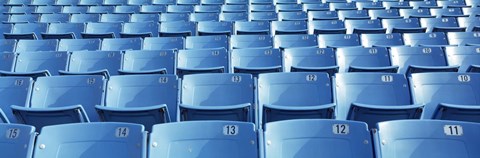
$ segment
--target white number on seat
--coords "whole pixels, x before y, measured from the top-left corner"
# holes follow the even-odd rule
[[[225,125],[223,128],[223,134],[226,135],[237,135],[239,131],[239,127],[236,125]]]
[[[458,81],[463,82],[470,82],[470,76],[468,75],[459,75],[458,77]]]
[[[462,126],[458,125],[445,125],[444,128],[444,133],[448,136],[462,136],[463,134],[463,130]]]
[[[334,124],[333,127],[333,133],[336,134],[341,135],[345,135],[349,134],[349,125],[347,124]]]
[[[6,138],[9,139],[14,139],[18,138],[18,137],[20,133],[20,129],[14,128],[10,128],[12,129],[8,129],[6,134]]]
[[[125,127],[118,127],[116,130],[116,135],[115,133],[116,137],[122,138],[127,137],[128,137],[129,133],[129,128]]]
[[[381,76],[382,82],[393,82],[393,76],[391,75],[383,75]]]

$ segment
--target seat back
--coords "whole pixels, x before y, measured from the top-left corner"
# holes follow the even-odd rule
[[[27,106],[27,100],[30,100],[29,99],[33,84],[33,82],[32,78],[26,77],[1,77],[0,80],[0,95],[4,98],[9,98],[7,99],[1,99],[0,102],[0,109],[3,109],[6,116],[10,122],[15,123],[17,122],[11,110],[10,106],[13,105],[23,106]]]

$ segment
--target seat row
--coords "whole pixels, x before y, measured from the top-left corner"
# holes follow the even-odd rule
[[[160,124],[153,127],[152,133],[147,133],[141,125],[124,123],[83,123],[48,126],[43,128],[40,134],[36,136],[34,127],[15,124],[0,124],[0,132],[6,135],[0,138],[0,144],[7,144],[0,148],[1,153],[11,158],[61,158],[65,157],[80,158],[95,157],[140,158],[155,157],[174,158],[178,157],[187,158],[203,157],[216,158],[232,157],[265,158],[279,158],[308,157],[315,155],[326,157],[352,157],[371,158],[375,157],[382,158],[407,156],[411,158],[417,158],[430,157],[438,155],[455,155],[459,158],[475,157],[480,153],[474,148],[480,145],[480,138],[477,134],[480,130],[480,124],[454,121],[422,120],[408,120],[383,122],[378,124],[372,136],[364,123],[352,121],[326,120],[313,119],[309,120],[299,120],[281,121],[267,124],[267,131],[258,130],[250,123],[227,121],[200,121]]]
[[[310,119],[315,118],[363,121],[372,129],[379,122],[391,120],[414,119],[436,119],[478,122],[478,110],[480,73],[454,73],[444,72],[416,73],[409,79],[402,74],[382,73],[348,73],[338,74],[332,79],[326,73],[314,72],[293,72],[291,73],[268,73],[259,75],[258,80],[249,74],[203,74],[187,75],[180,79],[173,75],[136,75],[114,76],[108,79],[101,76],[82,75],[38,77],[35,81],[27,77],[0,77],[1,88],[0,92],[5,99],[0,100],[4,112],[9,121],[36,126],[38,130],[45,126],[66,123],[103,121],[110,122],[126,122],[143,124],[149,132],[154,124],[180,121],[223,120],[250,122],[257,124],[258,128],[263,129],[266,123],[294,119]]]

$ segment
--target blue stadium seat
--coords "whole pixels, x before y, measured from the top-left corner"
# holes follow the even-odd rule
[[[170,13],[193,13],[194,11],[194,6],[192,5],[168,5],[167,8],[167,12]]]
[[[281,49],[299,47],[318,47],[318,44],[317,39],[315,35],[278,35],[274,36],[274,48],[279,48]]]
[[[345,25],[343,21],[339,20],[317,20],[315,21],[309,21],[309,34],[346,34],[347,28],[346,30]]]
[[[184,122],[163,124],[155,125],[149,141],[151,144],[149,150],[149,157],[154,157],[175,158],[180,157],[184,158],[203,157],[213,158],[232,157],[233,155],[246,158],[254,158],[258,157],[258,150],[257,133],[255,125],[251,123],[224,121],[194,121],[190,122]],[[185,146],[188,146],[192,152],[185,152]],[[168,146],[170,148],[165,148],[164,146]],[[197,131],[196,129],[202,129]]]
[[[140,11],[140,6],[130,6],[125,5],[121,6],[116,6],[114,12],[114,13],[119,14],[130,14],[139,13]]]
[[[103,0],[79,0],[79,1],[78,5],[83,6],[98,6],[103,4]]]
[[[159,24],[156,22],[135,22],[131,23],[124,23],[123,26],[123,30],[124,31],[120,32],[120,37],[125,38],[137,38],[154,37],[158,37],[159,33]]]
[[[419,8],[415,9],[400,9],[399,11],[400,15],[407,19],[410,18],[433,18],[436,16],[432,16],[430,12],[430,9],[426,8],[422,8],[418,9]]]
[[[160,15],[156,13],[143,13],[141,14],[132,14],[130,18],[130,22],[134,23],[138,23],[138,22],[142,23],[149,22],[158,23],[160,19]]]
[[[441,47],[392,47],[390,51],[392,59],[392,65],[399,66],[399,73],[404,74],[408,76],[413,73],[432,72],[457,72],[459,67],[460,66],[447,66],[446,56]]]
[[[172,50],[138,50],[136,51],[125,51],[123,57],[122,68],[123,69],[119,70],[120,74],[176,74],[176,51]]]
[[[254,122],[253,118],[255,114],[254,83],[252,76],[248,74],[239,74],[224,73],[220,74],[202,74],[188,75],[184,76],[182,83],[182,87],[181,102],[179,106],[178,116],[180,121],[207,120],[226,120],[235,121]]]
[[[309,21],[313,21],[330,20],[339,20],[338,15],[339,14],[335,11],[312,11],[308,12],[308,17]]]
[[[105,99],[105,106],[101,105],[97,105],[96,108],[102,121],[113,122],[124,122],[135,123],[144,125],[147,131],[151,131],[152,125],[176,121],[178,91],[179,83],[177,77],[174,75],[161,75],[153,74],[151,75],[130,75],[114,76],[109,79],[107,86],[108,87]]]
[[[366,20],[371,19],[369,15],[367,10],[342,10],[338,11],[338,16],[340,20]]]
[[[100,45],[101,41],[100,39],[63,39],[59,41],[58,51],[66,51],[70,52],[75,51],[95,51],[100,49]]]
[[[14,65],[16,55],[15,53],[7,52],[0,52],[0,71],[12,71],[12,69]]]
[[[50,125],[72,123],[81,122],[98,121],[98,117],[93,106],[102,104],[106,80],[101,76],[88,76],[76,75],[74,76],[61,76],[39,77],[36,81],[29,102],[27,106],[10,106],[19,123],[33,125],[39,131],[42,127]]]
[[[427,32],[465,32],[466,28],[464,27],[459,27],[457,20],[455,17],[445,17],[443,18],[421,18],[420,21],[422,27],[426,27],[427,28]]]
[[[278,73],[260,74],[258,78],[258,100],[259,108],[258,125],[264,127],[265,124],[271,122],[294,119],[330,119],[334,118],[334,107],[335,107],[332,87],[334,87],[332,84],[328,74],[321,72],[297,72],[293,73]]]
[[[2,34],[7,33],[11,33],[11,32],[13,28],[13,24],[0,24],[0,39],[4,39],[4,35]]]
[[[44,51],[46,52],[22,52],[18,54],[13,72],[0,72],[1,75],[8,76],[26,76],[35,78],[41,76],[59,75],[59,70],[65,70],[67,66],[68,57],[68,53],[66,52]]]
[[[297,11],[299,12],[279,12],[278,14],[279,21],[307,21],[308,19],[308,17],[307,13],[302,11]]]
[[[3,22],[6,23],[13,23],[11,24],[20,23],[34,23],[39,22],[40,16],[41,15],[35,14],[11,14],[8,22]]]
[[[345,26],[347,29],[347,34],[384,34],[386,33],[386,29],[382,27],[381,21],[377,19],[373,20],[345,20]]]
[[[476,73],[421,73],[421,74],[412,74],[412,86],[415,102],[425,104],[424,112],[422,118],[425,119],[432,119],[453,120],[475,122],[479,122],[479,116],[480,106],[478,106],[480,102],[478,91],[480,87],[478,80],[480,78],[480,74]]]
[[[69,14],[86,14],[88,10],[88,7],[86,6],[64,6],[62,9],[62,13]],[[71,17],[73,17],[72,15]]]
[[[194,36],[197,34],[196,23],[194,22],[175,21],[173,22],[165,22],[161,23],[160,28],[160,36],[163,37],[179,37]]]
[[[189,21],[196,22],[218,22],[219,20],[219,13],[191,13],[189,19]]]
[[[16,40],[12,39],[0,39],[0,52],[14,52],[14,51],[16,47],[16,42],[17,44]]]
[[[87,23],[85,32],[83,33],[82,34],[82,38],[98,38],[102,39],[107,38],[116,38],[120,37],[120,33],[122,30],[122,23]]]
[[[336,119],[345,120],[353,120],[366,122],[370,128],[375,128],[376,123],[389,120],[412,119],[418,119],[421,117],[423,105],[421,104],[413,104],[407,79],[403,74],[387,73],[338,73],[335,79],[337,103],[336,112]]]
[[[116,39],[104,39],[102,42],[101,49],[99,50],[106,51],[117,51],[136,50],[141,50],[142,46],[142,39],[140,38],[120,38]]]
[[[285,158],[304,157],[310,157],[314,155],[320,155],[323,157],[361,157],[366,158],[373,157],[372,140],[369,132],[365,123],[352,121],[328,120],[313,119],[309,120],[292,120],[267,123],[264,139],[265,145],[261,144],[265,149],[265,158],[274,158],[281,157]]]
[[[129,0],[104,0],[103,5],[106,6],[120,6],[124,5],[123,6],[127,5],[128,1]]]
[[[326,0],[326,1],[322,3],[329,3],[330,10],[333,11],[343,11],[358,10],[358,9],[355,2],[349,3],[348,3],[344,0],[339,0],[341,1],[335,0]]]
[[[335,51],[331,48],[325,48],[303,47],[298,48],[290,48],[284,49],[284,62],[285,72],[325,72],[332,76],[338,72],[339,68],[337,65]]]
[[[44,23],[64,23],[69,22],[70,15],[69,14],[65,14],[61,13],[63,14],[42,14],[40,17],[40,18],[39,22]]]
[[[457,18],[459,26],[462,27],[466,27],[466,31],[470,32],[473,31],[477,32],[480,31],[480,17],[460,17],[458,18]]]
[[[385,47],[402,46],[404,45],[402,35],[399,33],[394,33],[390,34],[362,34],[360,37],[362,46],[367,47]]]
[[[406,19],[383,19],[382,22],[382,26],[385,28],[387,28],[387,32],[388,34],[393,33],[425,33],[427,28],[422,28],[420,25],[420,21],[416,18],[408,18]]]
[[[87,12],[87,13],[96,14],[109,14],[114,12],[115,7],[113,6],[108,6],[101,5],[97,6],[90,6]]]
[[[28,5],[33,6],[44,6],[51,5],[55,3],[55,0],[32,0],[30,4]]]
[[[26,15],[32,15],[32,13],[34,13],[36,9],[36,7],[32,6],[12,6],[8,12],[8,14]]]
[[[194,12],[197,13],[220,13],[221,11],[221,5],[223,5],[224,2],[221,2],[224,0],[208,0],[206,1],[204,0],[205,3],[209,3],[211,4],[196,5],[194,8]],[[216,4],[216,3],[220,3],[220,4]]]
[[[166,50],[173,49],[180,50],[185,48],[185,39],[182,37],[147,37],[144,39],[143,46],[143,50]]]
[[[222,35],[226,35],[229,36],[233,34],[233,23],[231,22],[218,22],[208,21],[204,21],[202,22],[198,22],[198,28],[197,26],[198,35],[201,36]]]
[[[252,21],[277,21],[278,19],[278,14],[275,12],[250,12],[249,15],[249,20]]]
[[[475,133],[480,130],[478,124],[463,122],[428,120],[402,120],[398,121],[385,122],[377,124],[378,131],[374,133],[374,142],[376,150],[376,155],[380,157],[404,157],[415,158],[432,157],[445,158],[453,155],[464,158],[478,155],[480,152],[474,147],[480,145],[479,138]]]
[[[251,49],[236,49],[232,50],[230,54],[231,58],[231,72],[238,73],[248,73],[254,75],[252,76],[257,78],[258,74],[264,73],[279,72],[283,72],[282,55],[281,51],[279,49],[265,48],[253,48]]]
[[[100,14],[72,14],[70,18],[70,22],[73,23],[82,23],[99,22],[100,20]]]
[[[276,4],[275,7],[275,9],[277,13],[284,12],[299,12],[303,11],[303,6],[300,4]]]
[[[250,0],[250,5],[273,5],[273,0]]]
[[[32,90],[33,81],[32,78],[26,77],[0,77],[0,95],[4,98],[6,99],[0,99],[0,109],[3,109],[4,114],[5,118],[11,122],[9,123],[15,123],[17,122],[15,117],[12,112],[10,106],[12,105],[25,106],[27,102],[27,100]]]
[[[58,40],[52,39],[48,39],[50,40],[19,40],[17,43],[16,48],[16,52],[27,52],[46,51],[56,51],[57,49],[58,44]]]
[[[229,73],[229,62],[228,53],[225,48],[218,48],[216,49],[209,49],[187,50],[180,50],[178,53],[178,58],[177,74],[181,79],[185,75],[191,74],[206,73]]]
[[[177,5],[186,5],[184,6],[188,5],[192,6],[195,5],[200,5],[200,1],[202,0],[177,0]]]
[[[185,49],[212,49],[221,48],[228,49],[229,47],[229,40],[227,36],[223,35],[219,35],[215,36],[188,36],[186,39],[185,45]]]
[[[18,39],[16,40],[23,39],[41,39],[41,35],[40,34],[47,31],[47,27],[49,25],[45,23],[18,23],[13,26],[12,33],[4,33],[4,38],[7,39]]]
[[[128,0],[127,3],[128,5],[135,6],[151,5],[152,5],[152,1],[150,0]]]
[[[54,5],[57,6],[64,6],[62,7],[69,6],[74,6],[78,4],[79,2],[79,0],[57,0]]]
[[[438,17],[436,18],[449,17],[466,17],[470,16],[468,14],[464,15],[462,9],[462,8],[436,8],[434,9],[430,9],[432,15]],[[440,2],[439,0],[438,2]]]
[[[300,4],[303,4],[304,11],[308,12],[319,11],[328,11],[330,10],[329,5],[328,3],[322,3],[316,0],[299,0]]]
[[[5,114],[1,108],[0,110],[0,123],[3,124],[9,124],[10,122],[6,115]]]
[[[1,152],[8,157],[29,158],[33,156],[34,143],[36,135],[35,131],[35,127],[30,126],[26,125],[14,124],[8,124],[2,123],[0,126],[0,130],[5,136],[0,138],[0,144]]]
[[[49,126],[42,129],[37,141],[38,148],[35,147],[34,157],[39,158],[50,158],[73,157],[107,157],[111,156],[120,158],[135,157],[141,158],[146,157],[147,145],[147,133],[142,125],[126,123],[98,123],[81,123]]]
[[[320,48],[325,48],[332,47],[330,48],[349,47],[356,47],[360,46],[360,40],[358,34],[320,34],[322,35],[318,35],[318,43]]]
[[[344,48],[339,48],[336,50],[337,60],[339,67],[339,72],[343,73],[346,72],[378,72],[393,73],[397,73],[398,69],[398,66],[392,66],[389,53],[387,48],[381,47],[370,48],[354,47],[346,47]]]
[[[160,16],[160,21],[163,22],[167,22],[184,21],[189,21],[189,14],[187,13],[161,13]]]
[[[82,37],[81,34],[85,29],[85,25],[82,23],[50,23],[48,29],[46,33],[42,33],[42,39],[77,39]]]
[[[428,9],[435,8],[440,8],[437,5],[436,1],[409,1],[410,6],[412,6],[414,10],[415,9],[424,8]]]
[[[247,5],[249,3],[248,0],[225,0],[225,3],[223,4],[228,5]]]
[[[166,13],[166,6],[164,5],[142,5],[140,11],[140,13],[145,14],[153,14]],[[131,18],[132,20],[132,17]]]
[[[459,71],[460,72],[479,72],[480,68],[480,46],[452,46],[448,47],[444,47],[448,63],[451,66],[460,66]]]
[[[10,0],[4,5],[9,6],[22,6],[26,5],[24,6],[31,4],[31,0]]]
[[[384,10],[386,9],[381,9],[379,10],[370,10],[368,11],[369,15],[372,19],[401,19],[404,17],[400,16],[398,9],[392,9]]]
[[[382,3],[385,8],[388,9],[412,9],[413,7],[409,5],[408,1],[383,1]]]
[[[275,5],[274,5],[270,3],[266,3],[264,4],[253,4],[249,5],[249,11],[252,12],[273,12],[277,11],[275,9]],[[266,0],[268,1],[270,0]]]
[[[271,36],[269,35],[232,35],[230,38],[230,49],[235,49],[254,48],[269,48],[273,47],[273,40]]]
[[[227,12],[223,12],[219,14],[219,21],[230,22],[235,22],[240,21],[244,22],[248,21],[248,14],[247,12],[231,13]]]
[[[356,1],[356,7],[360,10],[368,10],[366,11],[375,10],[385,10],[385,6],[384,8],[382,2],[363,1]]]
[[[66,71],[61,71],[60,74],[65,75],[104,75],[107,79],[110,75],[113,76],[119,74],[118,70],[121,68],[122,54],[120,51],[75,51],[71,53],[69,60],[69,64]]]
[[[100,22],[111,23],[122,23],[129,22],[130,20],[130,15],[128,14],[120,14],[116,13],[114,14],[102,14],[100,18]]]
[[[448,45],[447,37],[446,36],[444,32],[433,32],[431,33],[407,33],[403,34],[403,37],[405,45],[414,46],[444,46]]]
[[[177,3],[176,0],[152,0],[152,4],[155,5],[175,5]]]
[[[253,22],[235,22],[234,27],[236,36],[237,35],[245,35],[249,34],[258,35],[269,35],[270,31],[270,23],[265,21],[257,21]]]
[[[466,45],[480,45],[480,33],[478,32],[450,32],[448,33],[447,34],[447,38],[449,45],[463,46]]]
[[[271,35],[273,36],[278,35],[297,34],[308,34],[307,23],[308,22],[302,21],[272,21],[271,24]]]
[[[442,7],[445,8],[457,8],[468,7],[465,1],[463,0],[453,0],[451,1],[437,1],[437,5]]]
[[[226,5],[222,5],[222,9],[221,9],[223,13],[233,13],[248,12],[249,8],[246,4],[224,4]],[[244,0],[240,0],[242,1],[246,1],[248,4],[248,1]]]
[[[281,4],[297,4],[297,1],[295,0],[274,0],[274,2],[272,2],[276,5]]]
[[[44,6],[37,6],[36,11],[33,13],[38,14],[56,14],[61,13],[62,9],[62,6],[53,6],[50,4],[47,6],[48,5]],[[45,15],[40,15],[43,16]]]

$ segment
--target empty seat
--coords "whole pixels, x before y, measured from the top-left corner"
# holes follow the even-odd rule
[[[345,47],[353,47],[360,46],[360,43],[358,34],[324,34],[326,35],[320,34],[322,35],[318,35],[318,43],[320,48],[325,48],[330,47],[334,48]]]
[[[458,72],[458,66],[448,66],[445,55],[441,47],[392,47],[390,51],[392,59],[392,64],[399,67],[399,73],[405,74],[408,76],[413,73],[430,72],[442,72],[446,71],[451,72]]]
[[[400,16],[398,9],[389,9],[387,10],[382,9],[378,10],[370,10],[368,11],[369,15],[372,19],[400,19],[404,17]]]
[[[104,0],[103,5],[108,6],[123,6],[127,5],[128,1],[129,0]]]
[[[114,6],[108,6],[101,5],[97,6],[90,6],[87,12],[87,13],[96,14],[109,14],[114,12],[115,8]]]
[[[416,9],[400,9],[399,11],[400,15],[404,17],[405,18],[432,18],[436,16],[432,16],[430,12],[430,9],[426,8],[422,8],[418,9],[418,8]]]
[[[328,11],[330,10],[329,5],[328,3],[322,3],[316,0],[299,0],[304,2],[299,2],[304,5],[303,6],[304,11],[308,12],[317,11]]]
[[[407,33],[403,34],[403,37],[405,45],[414,46],[443,46],[448,45],[448,42],[446,36],[444,32],[433,32],[431,33]]]
[[[142,39],[140,38],[122,38],[118,39],[104,39],[102,42],[101,49],[99,50],[108,51],[116,51],[135,50],[141,50],[142,44]]]
[[[338,15],[339,14],[335,11],[311,11],[309,12],[308,13],[308,17],[309,21],[326,20],[339,20]]]
[[[153,13],[154,14],[162,13],[166,13],[166,6],[164,5],[142,5],[140,9],[140,13],[147,14]],[[132,19],[133,15],[131,18]]]
[[[267,4],[253,4],[249,5],[249,11],[252,12],[273,12],[277,11],[275,9],[275,5],[266,3]]]
[[[320,20],[316,21],[309,21],[309,25],[308,30],[309,28],[309,34],[346,34],[347,28],[346,30],[345,25],[343,21],[339,20]]]
[[[278,14],[275,12],[250,12],[249,15],[249,20],[252,21],[268,21],[266,22],[273,21],[277,21],[278,19]]]
[[[218,22],[219,20],[219,13],[191,13],[190,16],[189,21],[198,22]]]
[[[248,21],[248,13],[244,12],[234,13],[222,12],[221,14],[220,12],[219,19],[220,21],[231,22],[243,21],[244,22]]]
[[[42,76],[59,75],[59,71],[66,69],[68,57],[68,53],[66,52],[44,51],[46,52],[21,52],[16,58],[15,68],[14,66],[13,72],[5,73],[1,73],[2,75],[11,76],[27,76],[37,78],[35,77]]]
[[[384,8],[382,2],[378,2],[364,1],[358,1],[357,0],[356,5],[359,10],[385,10],[385,6]]]
[[[220,74],[203,74],[187,75],[183,77],[182,86],[181,102],[179,106],[179,121],[208,120],[226,120],[235,121],[254,122],[253,117],[255,113],[254,108],[255,104],[254,89],[254,81],[251,75],[247,74],[239,74],[224,73]],[[219,94],[223,97],[218,97]]]
[[[27,5],[31,4],[31,0],[10,0],[4,5],[9,6],[20,6]]]
[[[398,66],[392,66],[390,59],[389,53],[387,49],[383,47],[370,48],[354,47],[346,47],[344,48],[338,48],[336,52],[337,57],[337,61],[340,69],[339,72],[343,73],[344,72],[378,72],[397,73]]]
[[[254,48],[269,48],[273,47],[273,40],[271,36],[269,35],[234,35],[230,37],[230,49],[235,49]]]
[[[225,4],[224,6],[223,4],[221,9],[223,13],[233,13],[248,12],[249,8],[248,5],[242,4],[235,5],[231,4]],[[247,1],[245,0],[240,0],[243,1]]]
[[[229,61],[228,54],[225,48],[218,48],[216,49],[209,49],[187,50],[180,50],[178,53],[178,61],[177,74],[181,79],[185,75],[191,74],[204,73],[229,73]]]
[[[179,37],[194,36],[197,34],[196,23],[194,22],[174,21],[176,22],[165,22],[161,23],[160,28],[160,36],[163,37]]]
[[[47,32],[46,33],[42,33],[42,38],[45,39],[77,39],[82,37],[81,34],[85,29],[85,25],[82,23],[51,23],[48,28]]]
[[[334,118],[334,101],[331,81],[327,73],[319,72],[297,72],[293,73],[278,73],[260,74],[258,78],[258,83],[259,121],[259,126],[263,126],[270,122],[293,119],[329,119]]]
[[[468,17],[468,14],[466,15],[463,14],[462,8],[443,8],[441,9],[437,8],[435,9],[430,9],[432,15],[438,17],[436,18],[449,17]]]
[[[38,15],[31,14],[35,12],[36,8],[37,7],[31,6],[12,6],[8,12],[6,13],[11,14],[13,14],[20,15],[16,17],[38,17]],[[11,22],[13,22],[12,20]]]
[[[273,6],[273,0],[251,0],[250,3],[250,5],[267,5],[272,4]]]
[[[149,74],[154,73],[167,74],[176,74],[176,51],[172,50],[139,50],[135,51],[129,50],[131,51],[125,51],[123,58],[122,69],[118,71],[122,74]]]
[[[413,104],[407,79],[403,74],[387,73],[338,73],[335,79],[337,103],[336,112],[336,118],[342,120],[354,120],[366,122],[370,128],[375,128],[376,123],[389,120],[410,119],[418,119],[421,117],[423,104],[419,103],[419,105]]]
[[[41,35],[40,34],[47,31],[47,27],[49,25],[45,23],[18,23],[13,26],[12,33],[4,33],[4,38],[7,39],[18,39],[16,40],[23,39],[41,39]]]
[[[167,12],[170,13],[193,13],[194,11],[194,6],[192,5],[168,5],[167,8]]]
[[[13,24],[0,24],[0,39],[4,39],[4,35],[2,34],[7,33],[11,33],[11,32],[13,28]]]
[[[281,48],[279,49],[298,47],[318,47],[318,44],[317,39],[315,35],[276,35],[278,36],[274,36],[274,48]]]
[[[125,6],[116,6],[114,12],[114,13],[121,14],[130,14],[139,13],[140,11],[140,6],[129,6],[123,5]]]
[[[150,0],[128,0],[128,5],[137,6],[147,5],[151,5],[152,3],[152,1]]]
[[[186,43],[185,49],[211,49],[220,48],[229,49],[229,40],[227,36],[223,35],[218,35],[216,36],[190,36],[186,38],[186,40],[185,45]]]
[[[68,14],[42,14],[40,18],[39,22],[44,23],[64,23],[69,22],[70,15]]]
[[[40,17],[38,14],[12,14],[9,19],[7,23],[13,23],[11,24],[20,23],[34,23],[39,21]]]
[[[302,11],[297,11],[299,12],[279,12],[278,14],[279,21],[307,21],[308,19],[308,17],[307,13]]]
[[[208,0],[203,2],[209,3],[210,4],[196,5],[194,8],[195,13],[220,13],[221,11],[221,4],[222,6],[224,2],[221,2],[224,0]]]
[[[177,3],[176,0],[152,0],[152,4],[155,5],[175,5]]]
[[[480,45],[480,33],[478,32],[451,32],[447,33],[447,39],[449,44],[452,45],[462,46],[467,45]]]
[[[421,73],[421,74],[412,74],[412,85],[415,101],[420,104],[425,104],[424,112],[422,118],[425,119],[432,119],[453,120],[475,122],[479,122],[479,105],[480,101],[478,92],[480,84],[477,82],[480,77],[480,74],[476,73]]]
[[[290,48],[284,49],[284,62],[285,72],[327,72],[331,76],[338,72],[339,67],[337,65],[335,51],[331,48],[325,48],[303,47],[298,48]]]
[[[355,20],[364,20],[371,19],[369,15],[367,10],[340,10],[342,11],[338,11],[338,16],[340,20],[350,20],[348,19]]]
[[[383,19],[382,22],[382,26],[387,29],[387,33],[425,33],[427,28],[422,28],[418,19],[416,18],[409,18],[407,19]]]
[[[133,157],[145,157],[147,145],[146,146],[147,134],[142,125],[126,123],[78,123],[76,124],[70,124],[50,126],[42,129],[41,133],[38,137],[37,141],[38,149],[37,146],[34,155],[37,158],[49,158],[72,157],[105,157],[112,156],[120,158]]]
[[[272,22],[271,23],[271,35],[273,36],[277,35],[292,34],[307,34],[308,32],[307,26],[307,22],[303,21],[274,21]]]
[[[257,138],[257,134],[255,125],[251,123],[223,121],[196,121],[194,122],[184,122],[155,125],[149,141],[151,143],[149,151],[149,157],[156,157],[173,158],[180,157],[184,158],[201,157],[217,158],[226,157],[231,157],[233,155],[240,157],[247,157],[252,158],[258,156]],[[188,146],[193,152],[185,152],[185,146]],[[203,130],[195,131],[191,129],[201,129]],[[164,148],[164,146],[168,146],[170,148]]]
[[[156,124],[171,122],[176,121],[178,90],[178,78],[174,75],[123,75],[121,76],[114,76],[109,79],[107,86],[108,87],[105,99],[105,106],[97,105],[96,108],[102,121],[113,122],[124,122],[135,123],[144,125],[147,131],[151,131],[152,126]]]
[[[425,8],[429,9],[430,8],[440,8],[437,5],[436,1],[409,1],[410,7],[411,5],[414,9]]]
[[[360,37],[362,46],[367,47],[384,47],[403,46],[403,44],[404,46],[402,37],[400,33],[394,33],[390,34],[362,34]]]
[[[327,120],[320,120],[313,119],[309,120],[292,120],[267,123],[264,138],[265,145],[261,144],[265,149],[265,157],[269,158],[284,157],[282,158],[305,157],[309,157],[313,155],[321,155],[327,157],[373,157],[372,140],[369,132],[365,123],[353,121]]]
[[[54,39],[50,39],[48,40],[19,40],[17,43],[16,48],[16,52],[27,52],[46,51],[57,51],[58,41]]]
[[[28,77],[0,77],[0,94],[4,99],[0,99],[0,109],[3,109],[3,111],[6,117],[4,117],[12,123],[16,123],[17,122],[15,116],[14,116],[10,107],[12,105],[25,106],[27,102],[27,98],[28,98],[32,90],[33,82],[32,78]]]
[[[57,0],[54,5],[59,6],[74,6],[78,4],[79,2],[79,0]]]
[[[122,23],[87,23],[85,32],[83,34],[82,32],[82,37],[85,38],[98,38],[102,39],[107,38],[115,38],[120,37],[120,33],[122,30]]]
[[[480,68],[480,46],[451,46],[449,47],[445,47],[445,51],[448,63],[451,66],[460,66],[459,71],[460,72],[479,72]]]
[[[132,14],[130,18],[130,22],[135,23],[139,23],[137,22],[143,23],[147,22],[158,23],[160,19],[160,15],[156,13],[143,13],[141,14]]]
[[[7,52],[0,52],[0,71],[12,71],[12,69],[14,65],[16,55],[15,53]]]
[[[412,9],[413,7],[409,5],[408,1],[383,1],[383,6],[387,9]]]
[[[249,3],[248,0],[225,0],[225,3],[223,4],[228,5],[245,5]]]
[[[78,5],[85,6],[96,6],[101,5],[103,4],[103,0],[79,0],[79,1]]]
[[[276,12],[280,13],[281,12],[299,12],[303,11],[303,6],[300,4],[276,4],[275,7]]]
[[[99,22],[100,20],[100,14],[72,14],[70,20],[71,23],[82,23]]]
[[[250,49],[235,49],[231,51],[231,72],[238,73],[247,73],[251,74],[255,77],[262,73],[279,72],[283,72],[282,55],[279,49],[263,48],[254,48]]]
[[[129,22],[130,20],[130,15],[128,14],[121,14],[115,13],[117,14],[102,14],[100,18],[100,22],[115,23],[120,23]]]
[[[189,21],[189,14],[187,13],[162,13],[160,16],[160,21],[162,22],[166,22],[183,21]]]
[[[121,67],[122,55],[120,51],[75,51],[71,53],[69,60],[69,64],[66,71],[62,71],[61,74],[72,75],[81,75],[85,74],[98,75],[103,75],[107,77],[117,75],[119,74],[118,71]]]
[[[380,20],[376,19],[374,20],[345,20],[345,26],[347,29],[347,34],[384,34],[386,33],[386,29],[382,27]]]
[[[88,7],[86,6],[64,6],[62,9],[62,13],[69,14],[86,14],[88,10]]]
[[[449,157],[446,155],[456,155],[454,157],[465,158],[480,154],[474,147],[479,145],[479,137],[475,133],[480,130],[478,124],[463,122],[429,120],[428,120],[404,120],[400,121],[394,121],[379,123],[378,125],[378,131],[373,134],[377,156],[386,157],[398,157],[407,156],[411,158],[436,157]]]
[[[72,123],[81,122],[98,121],[98,117],[94,108],[95,105],[102,105],[103,98],[106,81],[102,76],[89,76],[75,75],[73,76],[60,76],[38,77],[36,81],[31,95],[29,103],[27,106],[11,106],[12,109],[19,123],[34,125],[38,132],[42,127],[50,125]]]
[[[159,26],[157,22],[135,22],[133,23],[124,23],[123,26],[123,30],[120,34],[121,37],[124,38],[137,38],[154,37],[158,37],[159,33]]]
[[[480,17],[459,17],[458,19],[458,23],[460,27],[466,27],[466,31],[474,31],[476,32],[480,31]]]
[[[234,25],[235,33],[235,34],[240,35],[252,34],[259,35],[269,35],[270,31],[270,24],[269,22],[261,21],[257,21],[253,22],[235,22],[235,27]]]
[[[14,124],[10,124],[2,123],[0,126],[0,132],[4,133],[4,137],[1,137],[0,142],[3,155],[7,155],[10,157],[32,157],[33,153],[35,137],[36,138],[35,127],[30,126],[26,125]]]
[[[334,3],[329,3],[330,10],[333,11],[343,11],[358,10],[358,7],[357,9],[356,4],[355,2],[347,3],[346,1],[342,0],[338,1],[332,0],[333,2]],[[329,1],[325,1],[324,3],[331,2]],[[339,3],[336,3],[337,2]]]
[[[421,18],[420,21],[422,27],[426,27],[427,28],[427,32],[465,32],[466,28],[464,27],[459,27],[456,18],[452,17],[445,17],[443,18]]]
[[[202,22],[198,22],[198,28],[197,26],[198,35],[201,36],[220,35],[226,35],[228,36],[233,34],[233,23],[229,22],[218,22],[208,21],[204,21]]]
[[[14,51],[16,47],[16,42],[17,44],[16,40],[12,39],[0,39],[0,52],[14,52]]]
[[[143,50],[166,50],[173,49],[180,50],[185,48],[185,39],[181,37],[148,37],[144,39],[143,44]]]
[[[33,13],[39,14],[54,14],[61,13],[62,7],[60,6],[52,6],[52,4],[48,4],[50,5],[38,6],[37,5],[36,11]],[[44,15],[40,15],[42,16]]]
[[[202,0],[177,0],[177,5],[191,5],[191,6],[195,5],[199,5],[201,3],[200,1]]]
[[[100,49],[100,45],[101,41],[100,39],[63,39],[59,41],[58,51],[70,51],[68,52],[77,51],[95,51]]]

